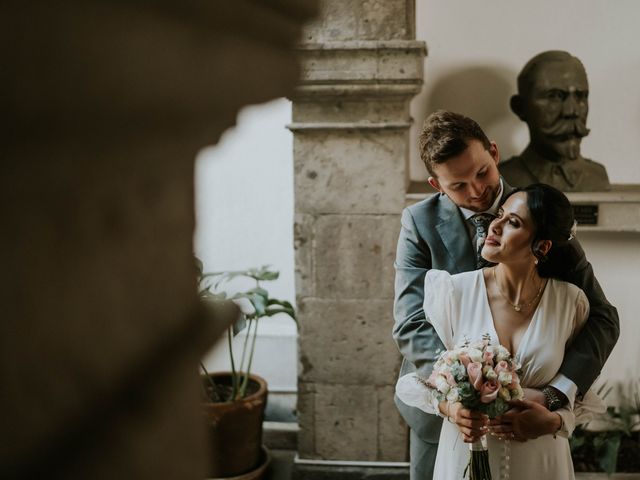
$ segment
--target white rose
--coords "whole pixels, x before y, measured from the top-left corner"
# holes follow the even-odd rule
[[[501,371],[498,376],[498,381],[499,381],[501,385],[509,385],[513,382],[513,377],[512,373],[505,371]]]
[[[514,400],[516,399],[519,400],[524,398],[524,393],[521,386],[518,384],[515,388],[511,390],[511,395]]]
[[[468,351],[468,355],[472,362],[482,362],[482,354],[481,350],[474,348],[469,348]]]
[[[451,387],[449,385],[444,377],[440,375],[438,375],[435,382],[437,390],[446,395],[449,391]]]
[[[446,399],[451,403],[458,401],[460,397],[459,396],[458,389],[456,388],[451,388],[451,389],[446,396]]]
[[[495,371],[491,366],[486,366],[484,367],[483,368],[483,375],[489,380],[494,380],[498,378],[498,376]]]
[[[504,347],[499,345],[497,355],[496,355],[498,363],[500,361],[502,361],[507,359],[511,356],[510,355],[509,351]]]
[[[501,389],[500,387],[498,394],[503,400],[508,402],[509,401],[511,400],[511,395],[508,389],[504,387],[502,387]]]
[[[453,361],[457,361],[459,358],[459,352],[456,350],[454,350],[449,352],[449,358],[453,363]]]

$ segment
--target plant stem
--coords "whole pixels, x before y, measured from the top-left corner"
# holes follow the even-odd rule
[[[251,347],[248,366],[247,367],[246,374],[242,388],[241,393],[241,397],[244,397],[248,385],[249,377],[251,369],[253,357],[255,349],[256,338],[257,338],[258,321],[256,320],[253,334]]]
[[[231,363],[232,373],[232,390],[231,399],[232,401],[236,399],[237,387],[238,387],[237,382],[237,376],[236,372],[233,352],[232,343],[232,335],[231,328],[227,329],[227,334],[229,350]]]
[[[222,401],[218,393],[214,380],[210,377],[209,373],[206,368],[202,362],[200,362],[200,366],[204,372],[205,376],[208,381],[211,388],[211,395],[209,395],[203,384],[202,386],[205,393],[205,398],[214,402],[220,402]]]
[[[253,319],[249,317],[249,323],[247,329],[247,333],[245,337],[243,347],[240,365],[239,368],[240,379],[242,380],[242,376],[245,369],[245,363],[249,336]],[[242,397],[242,394],[240,394],[240,397]]]

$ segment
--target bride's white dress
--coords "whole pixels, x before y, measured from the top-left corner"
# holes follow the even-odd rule
[[[524,387],[544,387],[555,377],[562,363],[566,345],[588,317],[588,301],[581,289],[569,283],[553,279],[549,279],[537,308],[516,352],[511,352],[522,366],[521,383]],[[426,275],[424,310],[447,349],[461,344],[465,339],[478,340],[488,333],[494,346],[499,343],[488,301],[482,270],[453,275],[437,270],[430,270]],[[582,401],[558,411],[563,418],[564,426],[560,435],[547,435],[526,442],[502,441],[491,435],[487,436],[492,477],[496,480],[509,477],[521,480],[572,479],[574,475],[567,436],[573,431],[577,417],[585,420],[589,413],[602,410],[602,403],[594,394],[588,393]],[[434,474],[436,480],[461,480],[469,458],[469,445],[464,443],[455,424],[443,421]],[[415,381],[415,373],[400,378],[396,390],[399,398],[408,404],[435,414],[423,385]]]

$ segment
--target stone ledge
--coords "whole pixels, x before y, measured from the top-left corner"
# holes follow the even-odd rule
[[[412,40],[386,40],[379,41],[355,40],[353,41],[332,41],[321,43],[302,43],[295,48],[302,51],[317,50],[398,50],[418,50],[423,55],[427,55],[427,48],[424,41]]]
[[[339,42],[335,44],[328,44],[318,45],[310,44],[299,48],[302,67],[301,85],[314,84],[365,82],[422,83],[423,75],[423,60],[426,50],[423,42],[409,41],[399,41],[395,42]]]
[[[370,97],[379,102],[386,97],[411,97],[416,94],[421,90],[423,81],[412,80],[411,83],[389,82],[386,83],[379,80],[367,80],[358,82],[354,81],[347,83],[337,83],[325,84],[317,82],[315,84],[299,85],[296,89],[294,94],[289,96],[290,100],[297,101],[309,98],[316,100],[334,97],[344,97],[357,98],[363,100]]]
[[[301,459],[296,455],[293,466],[292,473],[292,480],[326,480],[330,479],[351,480],[409,480],[409,464],[406,462],[353,462],[310,460]]]
[[[297,450],[298,444],[298,437],[299,427],[298,423],[282,422],[273,422],[265,421],[263,424],[263,442],[266,447],[270,449],[289,450]]]
[[[612,184],[612,191],[590,192],[567,192],[566,195],[574,206],[594,205],[598,207],[598,224],[594,225],[578,224],[578,232],[629,233],[640,233],[640,185],[632,184]],[[437,193],[424,182],[412,181],[409,187],[405,199],[405,204],[408,206],[431,196]]]
[[[290,130],[294,132],[298,131],[313,130],[321,131],[336,130],[398,130],[407,129],[411,126],[411,122],[382,122],[378,123],[364,122],[319,122],[311,123],[295,122],[285,126]]]

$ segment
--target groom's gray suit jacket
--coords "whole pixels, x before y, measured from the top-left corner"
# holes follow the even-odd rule
[[[400,375],[417,370],[427,377],[431,371],[434,359],[438,351],[444,348],[423,310],[424,280],[427,271],[432,268],[446,271],[453,274],[476,269],[475,253],[460,209],[446,195],[437,194],[427,199],[408,207],[403,211],[395,265],[396,270],[393,336],[404,358]],[[590,304],[590,312],[588,320],[565,354],[565,358],[560,371],[577,385],[580,393],[586,392],[599,374],[619,335],[619,322],[616,309],[607,301],[577,240],[572,240],[580,259],[574,270],[561,278],[578,286],[585,292]],[[423,441],[430,443],[436,450],[442,419],[403,404],[396,397],[396,403],[405,421]],[[514,189],[504,183],[504,196]]]

